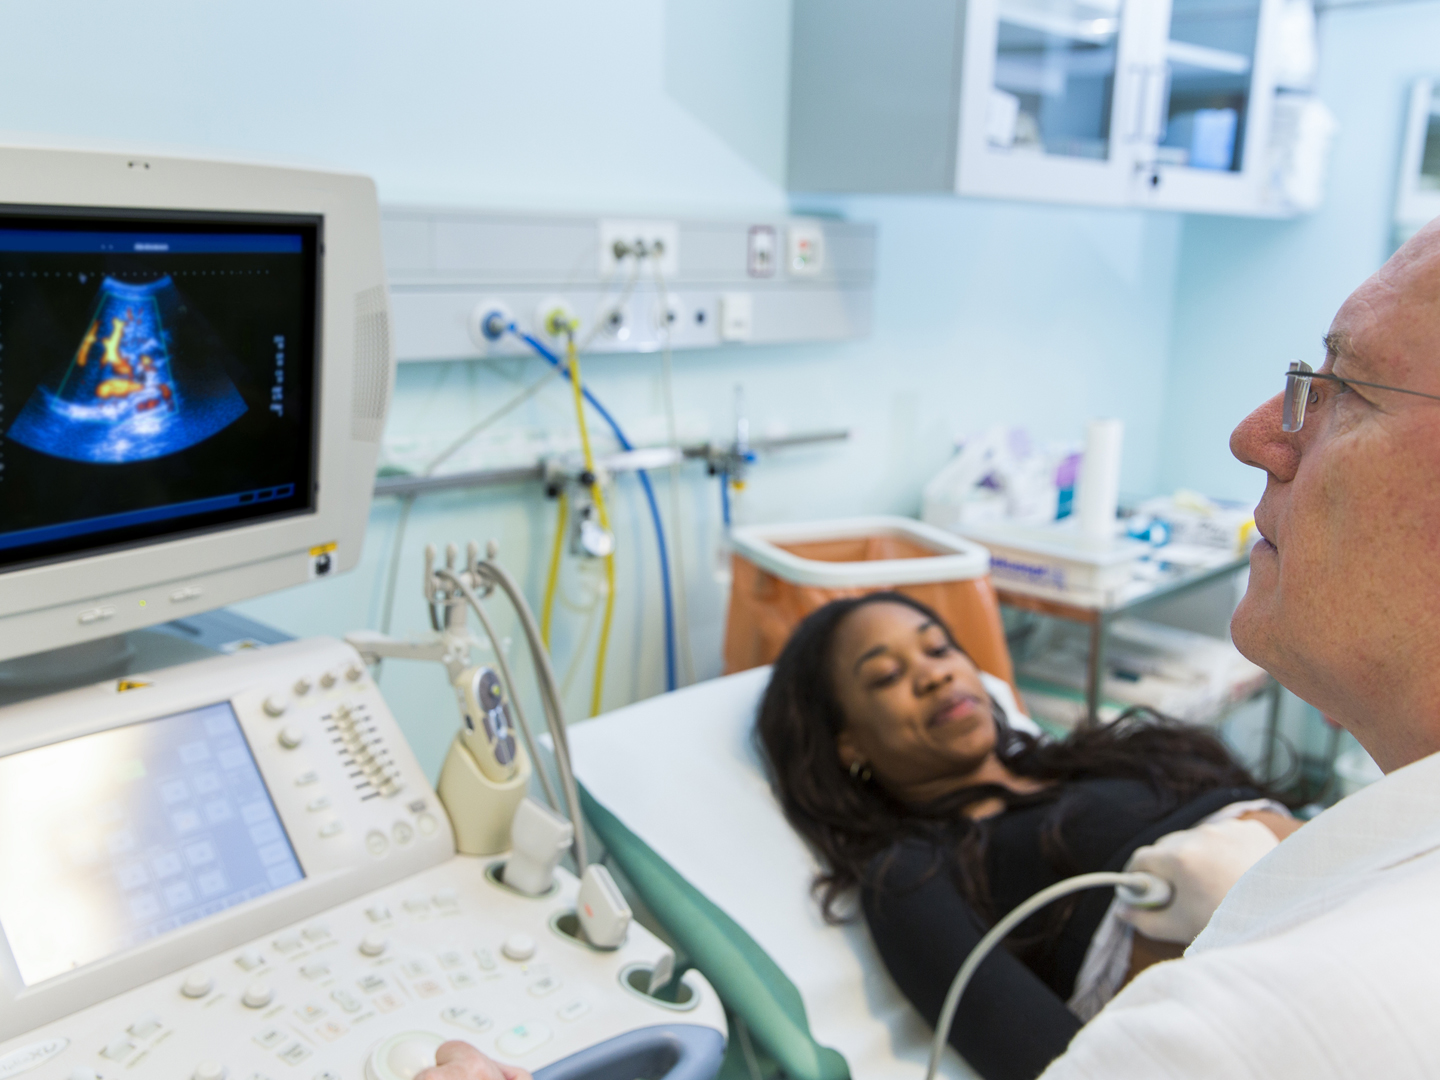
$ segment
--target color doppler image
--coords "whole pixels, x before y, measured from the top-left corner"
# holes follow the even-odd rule
[[[119,464],[161,457],[200,443],[232,424],[248,410],[213,349],[223,347],[167,275],[145,284],[128,284],[107,276],[100,283],[89,324],[76,329],[77,343],[48,343],[55,352],[53,381],[38,386],[7,433],[9,437],[37,452],[78,461]]]

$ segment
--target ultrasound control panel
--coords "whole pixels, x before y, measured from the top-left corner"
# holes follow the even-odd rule
[[[395,1080],[413,1075],[443,1039],[464,1038],[494,1056],[536,1070],[618,1037],[667,1025],[719,1038],[726,1028],[718,999],[693,971],[657,996],[675,961],[668,947],[636,924],[619,950],[598,951],[576,934],[574,878],[561,871],[550,894],[534,899],[504,887],[499,860],[456,856],[449,821],[357,654],[340,642],[318,640],[292,643],[87,688],[0,711],[0,1079],[91,1080],[125,1077],[219,1080]]]

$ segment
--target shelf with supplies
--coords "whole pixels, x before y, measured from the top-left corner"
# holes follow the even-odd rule
[[[1133,653],[1135,639],[1158,635],[1168,639],[1157,644],[1179,649],[1202,636],[1138,621],[1136,617],[1157,606],[1223,583],[1248,570],[1249,558],[1218,551],[1208,565],[1191,564],[1134,581],[1102,598],[1001,580],[996,581],[997,596],[1003,607],[1064,621],[1084,628],[1083,671],[1056,675],[1053,662],[1048,671],[1037,671],[1052,683],[1079,682],[1075,713],[1077,719],[1102,720],[1105,714],[1107,678],[1138,679],[1147,672],[1147,663],[1130,661],[1117,672],[1109,671],[1107,657],[1116,649],[1115,638],[1128,638]],[[1192,714],[1174,708],[1173,700],[1155,699],[1158,711],[1181,711],[1181,719],[1216,724],[1241,705],[1262,697],[1267,703],[1262,771],[1267,776],[1272,772],[1281,705],[1281,687],[1273,678],[1237,655],[1238,663],[1203,694],[1189,694]],[[1026,693],[1026,664],[1017,657],[1017,674]],[[1217,654],[1234,648],[1219,639],[1208,639]]]

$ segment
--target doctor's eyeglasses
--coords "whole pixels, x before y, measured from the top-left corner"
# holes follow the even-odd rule
[[[1282,406],[1282,430],[1290,434],[1302,430],[1308,406],[1318,401],[1318,394],[1312,389],[1312,380],[1324,380],[1345,385],[1363,386],[1402,393],[1434,400],[1440,400],[1440,396],[1402,388],[1350,379],[1344,379],[1329,373],[1317,373],[1306,363],[1291,359],[1286,376],[1286,382]]]

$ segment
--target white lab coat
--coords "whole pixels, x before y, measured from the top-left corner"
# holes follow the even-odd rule
[[[1289,837],[1240,879],[1183,959],[1154,966],[1132,982],[1077,1035],[1067,1052],[1049,1067],[1040,1080],[1199,1078],[1234,1080],[1352,1080],[1361,1076],[1400,1080],[1440,1077],[1440,753],[1401,769],[1339,803]]]

